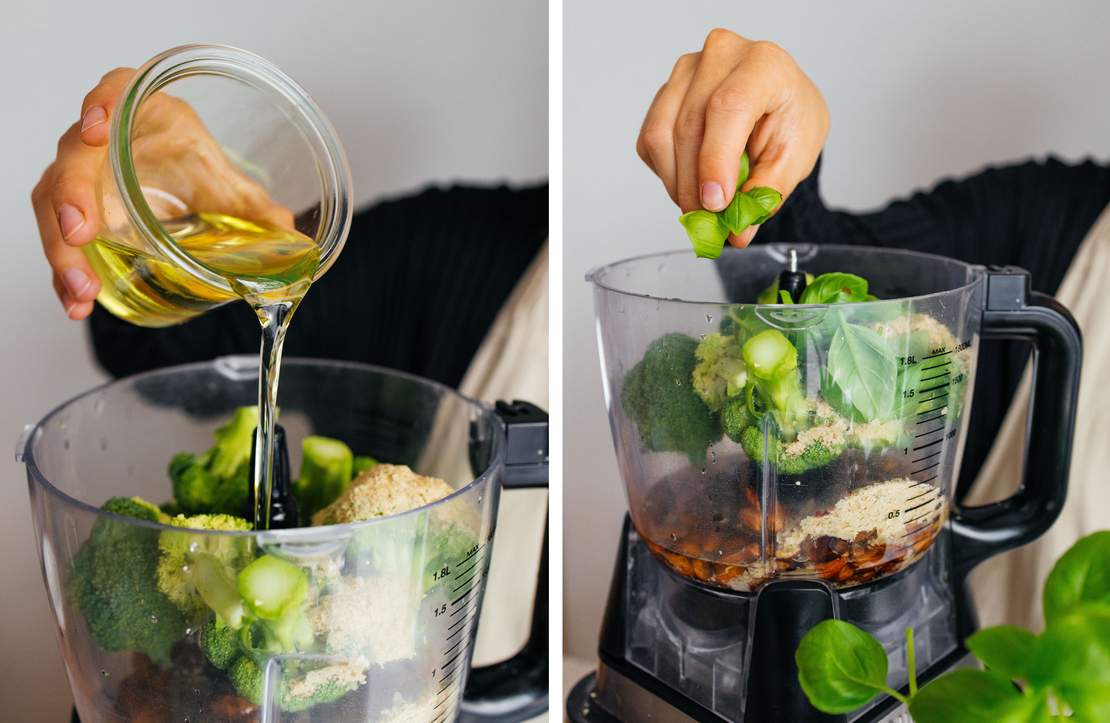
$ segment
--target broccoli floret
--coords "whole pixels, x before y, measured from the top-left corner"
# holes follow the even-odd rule
[[[352,479],[354,458],[351,450],[344,442],[326,437],[313,435],[305,438],[302,444],[303,455],[300,475],[294,483],[293,490],[302,518],[309,519],[318,511],[329,505],[344,493],[349,487]]]
[[[250,457],[258,416],[257,407],[240,407],[229,421],[214,432],[215,445],[201,455],[184,452],[175,455],[169,464],[169,475],[173,484],[175,503],[185,514],[201,514],[212,513],[239,514],[250,505]]]
[[[157,566],[158,587],[188,618],[197,618],[210,609],[215,612],[222,623],[238,628],[242,619],[243,611],[234,582],[235,571],[246,565],[250,558],[249,541],[245,538],[237,536],[202,534],[183,530],[162,532],[157,543],[162,554]],[[245,520],[228,514],[187,516],[180,515],[169,520],[172,525],[193,530],[238,531],[250,530],[252,526]]]
[[[365,683],[365,666],[358,661],[344,662],[321,665],[290,661],[283,664],[278,699],[281,709],[290,713],[303,711],[320,704],[333,702]],[[228,672],[229,678],[237,693],[255,705],[261,705],[264,688],[265,669],[248,656],[242,656],[234,662]]]
[[[740,442],[743,430],[755,423],[755,419],[748,408],[746,399],[742,396],[729,398],[725,403],[721,411],[721,422],[725,433],[733,442]]]
[[[708,446],[721,437],[720,421],[694,390],[691,380],[696,363],[695,351],[698,343],[693,339],[680,333],[672,333],[652,341],[640,362],[629,371],[623,383],[622,407],[630,419],[636,424],[644,444],[651,450],[683,452],[695,464],[703,463]]]
[[[345,524],[398,514],[427,505],[452,494],[455,490],[442,479],[417,474],[406,465],[379,464],[356,479],[345,493],[331,504],[312,516],[312,525]]]
[[[695,392],[709,408],[715,411],[720,411],[727,398],[738,395],[742,392],[748,377],[746,366],[741,356],[741,350],[733,337],[715,333],[707,334],[699,343],[695,351],[697,363],[693,371],[692,378]]]
[[[264,686],[263,671],[251,657],[244,655],[239,657],[233,662],[228,670],[228,678],[238,694],[255,705],[260,705],[262,701],[262,694]]]
[[[368,455],[356,455],[353,460],[353,475],[356,476],[363,472],[371,469],[378,464],[378,460]]]
[[[743,430],[740,440],[741,446],[752,461],[762,465],[764,458],[765,443],[773,465],[780,473],[789,475],[800,474],[829,464],[844,452],[844,444],[827,444],[822,441],[814,440],[804,445],[798,454],[787,454],[781,441],[773,436],[765,440],[762,430],[757,426],[752,426]]]
[[[465,568],[478,561],[479,542],[476,534],[464,525],[432,519],[428,524],[399,525],[395,524],[370,526],[358,531],[352,539],[347,549],[348,559],[357,559],[360,567],[369,567],[374,575],[389,576],[407,579],[422,576],[421,593],[432,588],[443,574],[444,569]]]
[[[156,587],[156,567],[158,556],[157,531],[102,517],[95,523],[89,538],[74,558],[71,585],[75,601],[85,618],[90,634],[100,647],[108,651],[130,650],[144,653],[157,663],[163,665],[169,663],[172,646],[185,634],[185,621],[175,606]],[[112,498],[101,509],[141,520],[160,522],[164,518],[157,507],[138,498]]]
[[[230,626],[222,624],[215,620],[210,620],[198,631],[198,645],[209,661],[217,668],[227,670],[242,652],[239,641],[239,632]]]

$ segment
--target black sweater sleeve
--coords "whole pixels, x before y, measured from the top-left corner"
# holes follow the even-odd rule
[[[897,247],[939,254],[978,264],[1011,264],[1030,270],[1034,289],[1055,294],[1090,227],[1110,201],[1110,166],[1088,161],[1073,166],[1051,157],[1043,161],[1029,161],[1014,165],[988,168],[978,174],[958,180],[943,180],[930,191],[919,191],[873,212],[853,213],[828,209],[819,195],[819,166],[796,190],[777,215],[760,229],[755,243],[786,242],[831,243]],[[958,488],[960,495],[967,490],[986,458],[1023,371],[1029,350],[1010,342],[991,342],[980,355],[970,426]]]
[[[506,298],[546,240],[548,228],[548,192],[546,184],[528,188],[432,187],[418,194],[372,206],[356,214],[346,246],[331,270],[310,289],[291,323],[285,346],[285,355],[366,362],[396,368],[456,386]],[[88,325],[97,362],[110,374],[118,377],[168,365],[207,360],[221,355],[259,352],[259,323],[245,303],[230,303],[186,323],[163,329],[144,329],[118,320],[97,306]]]

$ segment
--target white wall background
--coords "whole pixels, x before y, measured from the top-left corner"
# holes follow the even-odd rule
[[[647,3],[566,1],[564,21],[565,139],[564,346],[581,352],[564,356],[565,441],[565,648],[576,657],[593,658],[625,500],[611,446],[592,325],[592,301],[582,274],[592,266],[631,255],[687,245],[674,208],[658,182],[634,154],[634,142],[644,111],[680,53],[698,50],[710,28],[721,25],[752,38],[772,39],[790,51],[825,94],[833,120],[821,177],[828,202],[857,210],[873,206],[944,176],[973,172],[982,166],[1052,152],[1074,159],[1087,155],[1110,158],[1110,96],[1106,83],[1110,5],[1093,0],[1063,4],[1008,0],[969,3],[950,0],[921,3],[838,2],[748,3]]]
[[[92,365],[81,326],[67,321],[53,294],[29,201],[29,192],[55,151],[56,138],[78,118],[82,97],[108,69],[137,65],[161,50],[187,42],[221,42],[241,46],[274,61],[310,91],[335,125],[349,153],[358,202],[408,191],[434,181],[533,181],[547,176],[547,4],[541,1],[396,2],[347,0],[322,3],[208,0],[179,4],[109,0],[77,3],[56,1],[7,3],[0,27],[0,59],[6,108],[0,115],[0,219],[0,280],[0,450],[11,450],[23,424],[37,420],[54,405],[102,379]],[[0,716],[9,721],[69,721],[69,695],[35,552],[23,469],[8,458],[0,468]]]

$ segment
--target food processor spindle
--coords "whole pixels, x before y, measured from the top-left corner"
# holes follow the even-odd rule
[[[269,512],[269,529],[291,529],[299,526],[299,512],[296,500],[293,494],[289,457],[284,429],[281,425],[274,424],[274,454],[272,478],[272,487]],[[261,485],[256,485],[253,478],[250,482],[252,491],[249,497],[251,505],[256,505],[255,495],[261,491]],[[254,470],[257,450],[257,429],[256,431],[256,443],[252,445],[252,451],[249,470]],[[253,506],[244,511],[243,516],[247,519],[254,519]]]
[[[780,292],[780,298],[775,300],[775,303],[781,303],[781,292],[786,291],[794,303],[799,303],[806,286],[806,274],[798,270],[798,255],[796,249],[790,248],[787,252],[787,269],[781,272],[778,282],[778,288]]]

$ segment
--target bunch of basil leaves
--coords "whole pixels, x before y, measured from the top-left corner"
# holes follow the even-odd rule
[[[908,690],[905,694],[887,686],[887,656],[879,642],[868,633],[847,622],[831,620],[817,624],[805,635],[795,654],[800,685],[814,708],[831,714],[848,713],[870,702],[876,695],[886,694],[906,704],[915,723],[1027,723],[1063,720],[1090,723],[1110,721],[1110,531],[1100,531],[1081,539],[1058,560],[1045,583],[1043,602],[1046,627],[1040,635],[1014,626],[992,626],[969,636],[965,646],[984,665],[982,669],[965,668],[946,673],[918,689],[914,666],[912,630],[907,630]]]
[[[750,167],[748,155],[744,151],[741,160],[735,195],[724,211],[716,212],[700,209],[683,214],[679,219],[686,231],[698,257],[715,259],[720,256],[729,233],[738,234],[750,226],[760,224],[767,220],[783,199],[781,193],[770,187],[755,187],[743,193],[740,188],[749,177]]]

